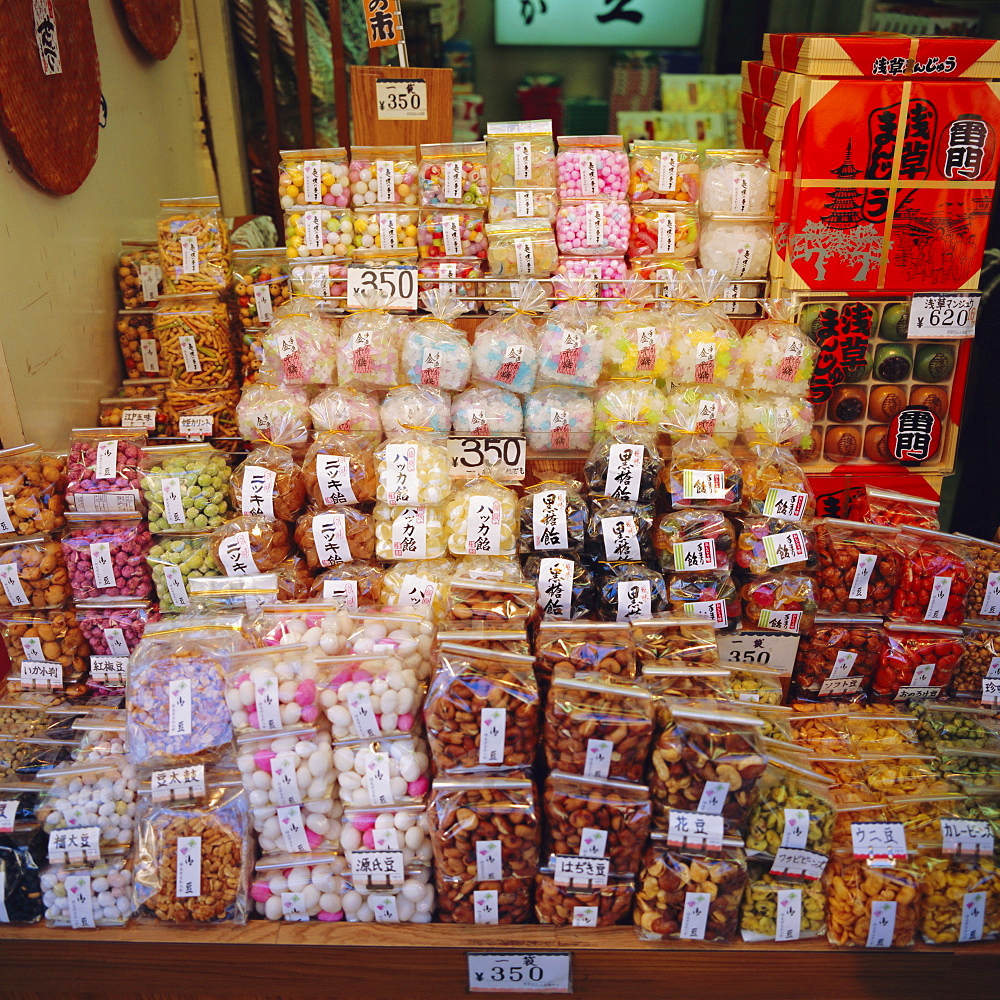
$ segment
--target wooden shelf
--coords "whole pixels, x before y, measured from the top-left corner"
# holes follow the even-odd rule
[[[339,1000],[452,1000],[467,994],[467,951],[572,950],[574,996],[588,998],[686,998],[723,995],[736,1000],[996,1000],[1000,978],[1000,944],[885,951],[834,949],[821,940],[781,945],[736,945],[725,948],[640,943],[630,926],[593,931],[533,926],[485,928],[447,925],[388,926],[252,921],[244,927],[176,928],[142,925],[93,932],[11,927],[0,928],[0,995],[15,995],[21,1000],[86,997],[204,998],[335,998]]]

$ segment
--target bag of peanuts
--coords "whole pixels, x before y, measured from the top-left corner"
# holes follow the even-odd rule
[[[762,720],[723,702],[685,701],[678,700],[670,704],[669,721],[653,745],[649,778],[655,828],[667,829],[671,809],[721,815],[733,828],[742,828],[752,803],[755,787],[767,767],[761,744]]]
[[[722,945],[735,941],[738,933],[740,904],[748,881],[746,861],[739,839],[725,838],[719,851],[708,851],[698,847],[673,846],[668,842],[667,834],[654,832],[647,848],[639,874],[633,918],[639,938],[646,941],[704,941]]]
[[[862,491],[855,495],[851,504],[849,519],[872,524],[917,527],[938,531],[940,527],[938,515],[939,501],[891,491],[865,484]]]
[[[306,492],[304,475],[287,448],[266,444],[256,444],[245,459],[233,472],[230,481],[233,507],[245,515],[272,517],[285,521],[294,521],[304,505]]]
[[[996,940],[1000,935],[1000,869],[992,857],[945,857],[924,856],[917,860],[922,872],[922,913],[920,923],[921,936],[926,943],[934,945]]]
[[[529,779],[486,776],[472,776],[462,779],[436,779],[428,802],[435,866],[442,877],[482,882],[514,877],[533,878],[538,872],[541,841],[541,829],[533,784]]]
[[[894,595],[902,574],[903,554],[897,545],[898,529],[891,526],[868,525],[863,527],[855,522],[824,518],[815,521],[818,564],[816,572],[818,605],[822,610],[833,613],[887,615],[890,611]]]
[[[635,646],[627,622],[566,622],[546,620],[538,623],[535,642],[536,673],[548,682],[553,676],[570,677],[585,675],[608,677],[634,678],[636,674]]]
[[[967,613],[970,618],[983,621],[1000,621],[1000,543],[986,541],[956,532],[955,536],[962,541],[973,564],[973,580],[968,599]]]
[[[631,620],[631,633],[642,674],[650,665],[697,668],[717,665],[719,661],[718,646],[714,627],[703,619],[691,615],[665,612]]]
[[[651,806],[648,791],[645,787],[627,782],[556,772],[551,772],[545,783],[543,797],[546,836],[545,845],[547,854],[574,857],[607,859],[607,873],[633,877],[638,869],[651,824]]]
[[[241,925],[246,921],[249,874],[252,865],[246,794],[239,779],[209,772],[206,776],[204,795],[186,802],[157,801],[149,788],[140,789],[134,872],[135,901],[139,916],[169,923],[230,923]]]
[[[443,876],[439,871],[435,871],[435,885],[437,896],[437,911],[440,922],[485,925],[505,925],[525,923],[529,920],[532,908],[535,878],[514,876],[486,881]]]
[[[579,927],[609,927],[621,922],[630,913],[635,893],[634,876],[607,875],[605,884],[598,886],[596,882],[590,887],[578,880],[565,883],[552,867],[545,867],[538,874],[535,895],[535,915],[540,924]]]
[[[47,453],[34,443],[0,451],[0,535],[30,535],[55,531],[63,526],[65,506],[63,495],[66,486],[65,459]]]
[[[741,908],[740,921],[741,936],[744,942],[783,941],[815,938],[825,935],[825,897],[822,883],[817,879],[799,879],[773,874],[767,870],[769,866],[751,862],[748,868],[748,884]]]
[[[588,515],[587,506],[582,494],[582,484],[568,475],[548,474],[546,479],[526,487],[519,502],[519,514],[520,526],[519,549],[521,553],[582,552]]]
[[[658,727],[667,725],[670,718],[670,705],[673,699],[698,699],[727,700],[731,685],[731,671],[724,666],[673,666],[666,663],[651,662],[642,664],[642,682],[652,693],[654,700],[654,718]],[[757,706],[747,705],[748,711]]]
[[[463,575],[453,577],[450,583],[446,619],[460,621],[475,620],[488,623],[517,621],[523,624],[534,615],[537,604],[536,589],[533,585],[497,582],[475,579]]]
[[[554,676],[548,698],[542,739],[549,768],[567,773],[637,782],[641,781],[653,734],[652,696],[642,685],[624,680],[605,680],[598,678],[573,678]]]
[[[474,620],[446,622],[438,631],[437,637],[440,642],[449,642],[474,646],[489,650],[495,650],[530,656],[532,648],[526,631],[521,620],[491,623],[487,625]],[[538,672],[536,663],[536,678]]]
[[[354,611],[361,607],[376,607],[382,604],[382,595],[383,569],[377,561],[354,563],[342,563],[336,564],[316,575],[312,582],[309,596],[327,601],[334,601],[346,610]]]
[[[878,664],[883,640],[881,623],[862,617],[827,615],[816,615],[813,626],[800,639],[793,670],[792,695],[794,700],[815,701],[864,702],[873,672]]]
[[[440,773],[453,774],[489,769],[494,772],[529,769],[532,764],[539,731],[539,695],[531,657],[449,643],[440,646],[440,663],[431,681],[424,707],[424,719],[435,766]]]

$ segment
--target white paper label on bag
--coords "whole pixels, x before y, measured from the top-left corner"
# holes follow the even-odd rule
[[[281,835],[285,850],[291,853],[307,853],[310,849],[300,804],[291,805],[278,807],[276,811]]]
[[[785,823],[780,846],[795,849],[804,849],[807,843],[811,818],[808,809],[784,808],[784,815]]]
[[[180,525],[185,523],[185,511],[182,498],[181,483],[179,477],[167,477],[161,480],[161,485],[164,514],[167,523],[173,525]]]
[[[124,408],[121,415],[121,428],[127,430],[155,430],[156,414],[156,409],[140,409]]]
[[[685,469],[682,474],[682,487],[683,499],[692,500],[726,499],[727,491],[724,471],[718,470],[707,470]]]
[[[95,586],[101,589],[108,589],[117,587],[114,569],[114,564],[111,549],[111,544],[107,542],[96,542],[89,545],[89,549]]]
[[[426,544],[427,536],[426,509],[418,507],[409,507],[401,510],[391,522],[391,536],[393,559],[412,559],[421,560],[426,558],[427,550]]]
[[[440,347],[424,347],[422,352],[420,384],[425,385],[438,386],[440,382],[440,377],[442,354]]]
[[[877,561],[877,556],[873,554],[859,553],[855,570],[854,578],[849,595],[850,600],[867,600],[870,579]]]
[[[721,815],[724,806],[730,789],[729,783],[720,781],[706,781],[697,806],[697,813],[712,815]]]
[[[253,293],[257,316],[256,317],[257,322],[261,324],[267,324],[271,322],[273,318],[273,304],[269,282],[261,282],[253,285]]]
[[[401,850],[399,832],[393,828],[376,828],[371,830],[373,844],[375,851],[397,851]]]
[[[303,186],[303,192],[306,204],[320,204],[322,200],[322,161],[316,160],[307,160],[302,162]]]
[[[660,153],[658,175],[658,193],[662,194],[676,191],[679,158],[677,151],[664,151]]]
[[[5,924],[10,922],[9,916],[5,904],[6,893],[5,882],[5,869],[0,866],[0,924]]]
[[[978,858],[991,856],[994,851],[995,841],[989,821],[943,818],[939,821],[940,827],[943,853],[950,858],[956,856]]]
[[[191,680],[186,678],[180,678],[169,682],[168,692],[169,702],[169,711],[168,732],[169,736],[191,735],[192,731],[191,696]]]
[[[688,892],[685,893],[681,928],[677,937],[683,940],[703,940],[705,936],[706,925],[712,898],[709,893]]]
[[[280,894],[283,920],[292,922],[301,921],[308,922],[309,918],[303,893],[285,891]]]
[[[150,778],[151,797],[154,802],[177,800],[203,796],[205,791],[204,765],[189,765],[168,769],[153,771]]]
[[[355,690],[349,697],[347,706],[358,738],[375,738],[382,735],[373,708],[370,693],[365,690]]]
[[[386,250],[393,250],[398,249],[398,241],[397,218],[394,214],[383,212],[378,214],[378,224],[380,244],[381,249]]]
[[[10,517],[7,506],[7,500],[4,494],[0,491],[0,534],[10,534],[14,533],[15,529]]]
[[[992,706],[1000,704],[1000,677],[993,677],[987,676],[982,679],[982,686],[981,703],[985,706]]]
[[[762,609],[759,614],[758,622],[759,628],[788,632],[798,632],[801,624],[803,612],[797,611],[774,611],[770,609]]]
[[[77,864],[100,860],[100,839],[101,831],[99,827],[88,827],[62,828],[50,831],[48,841],[48,855],[50,864],[65,863]]]
[[[482,840],[475,843],[476,863],[476,879],[481,882],[499,880],[503,878],[502,867],[502,840]]]
[[[804,493],[774,488],[770,488],[767,493],[763,509],[763,515],[770,517],[782,517],[792,520],[800,520],[805,512],[809,498],[808,494]]]
[[[799,940],[801,933],[802,889],[777,889],[777,905],[775,941]]]
[[[90,660],[90,674],[92,679],[109,687],[120,688],[125,687],[129,661],[129,657],[91,655]]]
[[[596,927],[599,913],[598,908],[593,906],[574,906],[572,917],[572,927]]]
[[[214,430],[214,418],[210,415],[191,415],[180,417],[178,423],[178,435],[186,438],[203,438],[212,435]]]
[[[26,660],[21,663],[20,672],[21,686],[28,688],[42,688],[52,690],[61,688],[63,684],[63,668],[61,663],[57,661],[32,661]]]
[[[333,600],[341,604],[346,608],[353,611],[357,610],[359,605],[358,592],[358,580],[334,580],[328,579],[323,581],[323,600]]]
[[[606,858],[592,858],[577,856],[552,854],[551,859],[553,870],[553,879],[556,885],[588,889],[606,887],[611,862]]]
[[[15,822],[19,799],[17,798],[0,800],[0,833],[7,833],[12,832]],[[0,893],[0,903],[2,903],[3,895],[4,894]]]
[[[184,898],[196,897],[201,895],[202,837],[178,837],[177,841],[175,897],[179,899]]]
[[[611,562],[636,561],[641,559],[636,518],[632,516],[622,516],[618,517],[608,517],[600,519],[605,555],[606,559]]]
[[[45,658],[41,642],[41,640],[35,637],[21,637],[21,644],[25,659],[32,661],[43,661]]]
[[[936,667],[934,663],[917,665],[914,669],[910,685],[914,687],[928,687],[932,681]]]
[[[732,212],[736,214],[743,214],[748,213],[751,172],[746,169],[736,169],[731,172],[732,188],[732,197],[731,204]]]
[[[379,203],[388,204],[396,201],[395,192],[393,181],[394,166],[392,161],[378,160],[375,163],[376,189],[377,198]]]
[[[979,613],[982,616],[995,616],[1000,615],[1000,572],[992,572],[988,574],[986,589],[983,601]]]
[[[376,923],[387,924],[398,924],[400,920],[398,912],[397,898],[395,894],[369,893],[368,902]]]
[[[987,897],[986,891],[967,892],[963,896],[959,937],[959,942],[963,943],[982,940]]]
[[[717,850],[721,848],[724,832],[724,821],[721,815],[715,815],[671,809],[668,818],[668,845],[676,847],[706,847]]]
[[[182,571],[179,567],[165,564],[162,568],[171,602],[177,607],[189,607],[189,599]]]
[[[514,179],[517,181],[526,181],[532,179],[532,167],[531,142],[522,141],[513,143],[514,169]]]
[[[75,929],[96,929],[96,921],[93,908],[92,874],[71,873],[64,882],[69,908],[70,926]]]
[[[224,538],[219,547],[219,557],[227,576],[256,575],[259,570],[253,559],[252,548],[248,531],[242,531]]]
[[[644,445],[616,444],[609,447],[608,466],[604,489],[605,495],[620,499],[638,501],[644,453]]]
[[[276,676],[270,675],[258,679],[254,684],[255,698],[255,708],[258,716],[256,729],[263,731],[273,731],[281,729],[282,724],[278,694],[278,682]]]
[[[124,492],[113,492],[85,494],[81,493],[75,495],[76,512],[81,513],[132,513],[137,511],[137,497],[138,491],[131,490]]]
[[[198,373],[202,372],[202,367],[196,344],[195,337],[188,335],[183,335],[178,337],[179,346],[181,350],[184,367],[187,373]]]
[[[156,265],[142,264],[139,268],[143,302],[148,303],[159,301],[159,286],[162,276],[162,270]]]
[[[636,327],[633,332],[636,349],[636,372],[651,372],[655,370],[657,355],[656,338],[657,332],[655,327]]]
[[[311,529],[318,560],[322,566],[329,566],[339,562],[348,562],[353,559],[348,542],[346,530],[346,516],[339,512],[315,513],[312,522]]]
[[[15,607],[26,606],[29,602],[19,577],[18,563],[12,563],[0,564],[0,584],[3,588],[8,603]]]
[[[652,593],[652,585],[650,580],[634,580],[618,583],[616,596],[617,602],[616,620],[620,622],[636,618],[648,618],[651,613]]]
[[[717,567],[717,555],[714,538],[685,542],[673,543],[671,548],[675,572],[691,572],[708,569],[714,571]]]
[[[518,238],[513,241],[514,245],[516,265],[517,269],[519,275],[530,275],[534,273],[535,267],[533,243],[530,238]],[[516,296],[517,292],[512,288],[511,295]]]
[[[274,518],[273,498],[276,480],[276,471],[258,465],[246,465],[244,469],[241,497],[241,511],[244,515]]]
[[[657,214],[657,252],[663,254],[673,254],[676,246],[676,217],[672,212]]]
[[[807,555],[807,542],[806,537],[800,529],[771,535],[763,537],[763,545],[768,568],[773,568],[798,562],[806,561]]]
[[[586,247],[597,248],[603,246],[605,239],[605,219],[603,202],[588,202],[585,207],[585,231]]]
[[[582,195],[590,196],[598,194],[599,170],[597,157],[595,153],[583,152],[579,154],[580,186]]]
[[[952,584],[952,578],[947,576],[934,576],[931,593],[925,613],[924,618],[929,621],[938,621],[943,619],[946,612]]]
[[[814,881],[822,877],[828,862],[828,856],[807,850],[779,847],[775,854],[775,859],[772,865],[771,872],[775,875],[785,874],[792,876],[800,876],[809,881]]]
[[[350,460],[349,456],[331,455],[316,455],[317,477],[324,505],[332,505],[355,504],[357,500],[351,486],[350,475]]]
[[[871,909],[870,927],[865,947],[874,948],[886,948],[891,947],[894,933],[897,905],[896,901],[872,901]]]
[[[903,824],[898,822],[866,822],[851,823],[852,848],[855,858],[866,861],[872,867],[892,867],[897,860],[906,860],[908,852]]]
[[[847,650],[842,650],[837,652],[834,664],[830,667],[829,678],[834,679],[843,678],[849,676],[855,664],[858,654]]]
[[[569,446],[569,412],[565,409],[549,407],[548,413],[550,428],[550,447],[555,450],[566,450]]]
[[[532,498],[532,524],[533,542],[535,550],[564,550],[568,548],[567,496],[566,490],[552,489],[534,494]]]
[[[356,850],[351,853],[350,861],[351,875],[355,881],[368,888],[389,887],[395,885],[402,885],[405,879],[405,869],[402,851],[384,851]]]
[[[572,601],[575,566],[573,560],[551,557],[540,559],[538,582],[538,601],[543,618],[565,620],[570,619],[572,612]]]
[[[501,528],[502,505],[500,499],[484,495],[473,495],[469,497],[466,525],[467,540],[466,551],[468,555],[500,555],[502,547]]]
[[[461,160],[446,160],[444,164],[444,198],[449,201],[462,200],[462,183],[463,165]]]
[[[493,890],[474,890],[473,894],[474,914],[474,923],[481,925],[497,925],[499,921],[498,896],[497,892]]]
[[[154,375],[159,373],[159,364],[156,340],[148,338],[142,338],[140,341],[140,349],[143,369],[144,373]]]
[[[608,831],[584,827],[580,833],[580,846],[578,854],[582,857],[600,858],[607,856],[607,847]]]
[[[716,362],[716,343],[708,341],[695,344],[695,383],[709,383],[714,382]]]
[[[95,479],[115,479],[117,475],[117,464],[118,442],[114,439],[99,442],[96,449],[95,472]]]
[[[523,345],[510,345],[505,349],[502,360],[494,376],[496,381],[511,385],[517,379],[520,368],[524,360],[525,349]]]
[[[275,794],[278,804],[283,806],[299,804],[301,800],[301,795],[298,784],[296,766],[298,758],[292,753],[278,754],[271,759],[272,790]]]
[[[529,218],[534,217],[535,212],[534,193],[531,189],[515,190],[515,218]]]
[[[365,775],[364,782],[372,806],[385,806],[394,804],[394,797],[392,792],[390,775],[388,754],[383,752],[376,752],[371,755]]]
[[[462,255],[462,243],[460,219],[456,214],[446,214],[441,217],[442,238],[445,255],[456,257]]]
[[[688,614],[710,620],[717,629],[728,627],[728,614],[725,601],[720,599],[715,601],[685,602],[683,606],[683,611]]]
[[[584,775],[588,777],[607,778],[610,770],[612,755],[614,751],[614,742],[607,740],[587,739],[586,754],[584,766]]]
[[[437,591],[437,585],[434,581],[416,574],[406,574],[402,580],[397,600],[400,605],[406,607],[428,607],[432,604]]]
[[[818,694],[822,697],[857,693],[862,689],[864,682],[864,677],[858,676],[856,677],[842,677],[838,678],[828,677],[822,683]]]
[[[504,754],[507,719],[507,710],[499,708],[486,708],[480,714],[480,732],[479,763],[485,765],[502,765],[504,761]]]
[[[418,493],[418,480],[416,464],[416,444],[386,444],[384,462],[386,471],[387,501],[390,506],[399,506],[412,504]]]
[[[190,235],[182,235],[177,238],[181,249],[182,261],[181,274],[195,274],[199,273],[200,269],[197,237]]]

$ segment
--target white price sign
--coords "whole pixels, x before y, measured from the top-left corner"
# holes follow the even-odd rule
[[[763,665],[784,675],[791,675],[799,643],[799,635],[777,635],[767,632],[747,631],[718,636],[719,656],[724,665],[735,664],[754,664]]]
[[[572,958],[570,953],[493,953],[469,952],[468,956],[469,992],[533,992],[570,993],[572,989]]]
[[[470,478],[480,474],[485,465],[493,468],[492,477],[505,481],[523,481],[526,474],[526,441],[524,437],[451,437],[448,442],[452,478]]]
[[[425,121],[428,117],[427,82],[422,79],[377,79],[375,84],[377,113],[379,120],[406,121]]]
[[[911,298],[907,331],[907,339],[966,339],[974,337],[978,310],[982,293],[973,291],[948,294],[926,293],[914,293]]]
[[[347,276],[347,307],[350,309],[363,307],[358,297],[364,289],[376,291],[381,297],[380,305],[385,308],[396,309],[416,310],[418,306],[418,290],[417,269],[413,267],[383,268],[356,266],[349,266]]]

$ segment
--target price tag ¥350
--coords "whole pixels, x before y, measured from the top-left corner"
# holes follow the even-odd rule
[[[379,305],[384,308],[414,310],[418,307],[418,288],[417,271],[415,267],[380,268],[357,266],[349,266],[347,276],[347,308],[361,308],[362,304],[359,298],[362,290],[368,289],[379,293],[382,297]]]

